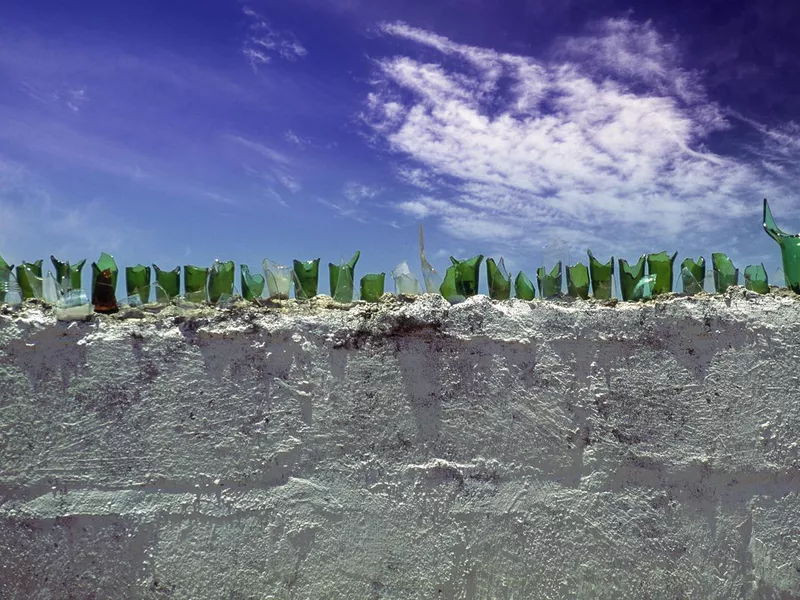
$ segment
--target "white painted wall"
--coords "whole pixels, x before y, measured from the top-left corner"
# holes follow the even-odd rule
[[[326,306],[179,313],[175,308],[127,319],[96,316],[90,323],[60,324],[36,306],[0,315],[0,598],[10,598],[342,598],[637,598],[800,598],[800,303],[793,297],[760,297],[736,289],[727,296],[610,306],[580,302],[493,303],[481,296],[452,308],[436,297],[340,310]]]

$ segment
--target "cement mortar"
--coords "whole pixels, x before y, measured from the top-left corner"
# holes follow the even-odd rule
[[[734,287],[726,296],[674,297],[643,304],[602,304],[586,302],[493,302],[482,296],[452,307],[436,296],[405,301],[386,296],[381,303],[342,309],[327,301],[266,307],[142,310],[75,323],[56,322],[48,308],[32,305],[0,313],[0,598],[360,599],[697,598],[800,598],[800,369],[800,300],[793,296],[759,296]]]

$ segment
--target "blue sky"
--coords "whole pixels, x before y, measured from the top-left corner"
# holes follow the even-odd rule
[[[258,267],[265,256],[280,262],[318,257],[327,263],[363,250],[356,274],[390,270],[405,258],[418,274],[417,223],[425,224],[428,258],[443,271],[448,256],[503,255],[509,267],[533,272],[546,259],[585,260],[585,249],[634,260],[640,253],[679,250],[679,258],[726,251],[739,267],[764,261],[772,275],[779,265],[778,247],[761,229],[761,198],[768,197],[780,227],[800,231],[796,180],[800,143],[800,77],[796,65],[800,8],[791,2],[618,2],[609,0],[445,1],[356,0],[65,2],[6,2],[0,12],[0,252],[10,263],[54,255],[71,261],[109,251],[121,265],[154,262],[163,268],[231,259]]]

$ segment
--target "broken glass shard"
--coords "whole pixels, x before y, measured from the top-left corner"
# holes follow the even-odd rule
[[[53,274],[49,269],[43,280],[43,284],[42,297],[48,304],[55,305],[61,296],[62,292],[61,287],[55,276]]]
[[[669,256],[665,250],[661,252],[647,255],[647,261],[649,274],[655,276],[655,282],[652,287],[652,294],[655,295],[663,294],[672,292],[673,288],[673,265],[678,253],[676,251],[673,255]]]
[[[480,266],[483,260],[483,255],[477,255],[477,256],[460,261],[451,256],[450,259],[453,267],[458,270],[459,276],[458,280],[460,286],[458,290],[460,296],[469,297],[477,295],[479,284]]]
[[[635,265],[631,266],[625,259],[618,259],[620,286],[620,293],[623,301],[629,301],[634,300],[634,291],[644,276],[646,256],[642,255]]]
[[[501,256],[499,263],[495,263],[494,259],[490,258],[486,260],[487,281],[490,298],[494,300],[509,300],[511,293],[511,278],[506,269],[504,264],[504,260]]]
[[[42,298],[42,265],[43,261],[41,259],[32,263],[24,262],[17,266],[17,282],[20,288],[23,299]]]
[[[76,289],[64,293],[55,305],[55,315],[57,320],[66,321],[82,320],[91,316],[94,312],[94,307],[85,291],[81,289]]]
[[[535,289],[534,285],[528,276],[524,272],[520,271],[516,277],[514,282],[515,296],[516,298],[524,300],[533,300],[535,297]]]
[[[461,271],[455,264],[446,270],[445,276],[439,290],[441,294],[449,303],[454,304],[462,302],[466,299],[462,292],[463,286],[461,279]]]
[[[441,276],[427,260],[424,249],[424,234],[422,224],[419,224],[419,242],[421,266],[426,293],[439,293],[441,287],[443,283]]]
[[[773,277],[773,281],[772,285],[779,287],[787,287],[785,276],[783,269],[779,267],[775,272]]]
[[[269,299],[281,300],[285,300],[289,299],[293,277],[293,271],[291,267],[282,265],[268,259],[263,259],[262,265],[266,280]]]
[[[346,263],[343,258],[339,266],[329,262],[329,281],[331,297],[336,301],[342,303],[350,303],[353,301],[354,289],[354,270],[360,256],[360,251],[356,251],[352,258]]]
[[[420,294],[421,292],[419,281],[411,271],[407,262],[403,260],[391,273],[395,287],[395,293],[399,295],[406,295],[411,296]]]
[[[82,272],[86,259],[83,259],[77,263],[71,265],[69,262],[64,262],[60,261],[51,255],[51,261],[56,270],[56,278],[62,291],[77,290],[82,288]]]
[[[184,296],[188,302],[194,302],[196,303],[205,302],[208,298],[206,289],[208,285],[208,273],[210,269],[207,267],[200,267],[193,265],[183,265],[183,280]]]
[[[156,264],[152,265],[155,275],[156,282],[161,290],[161,298],[157,293],[156,300],[160,303],[167,303],[180,295],[180,266],[170,271],[162,271]]]
[[[250,273],[249,266],[242,264],[240,265],[241,281],[242,295],[244,299],[250,301],[261,298],[265,285],[265,279],[263,275],[259,274],[254,275]]]
[[[310,299],[317,295],[318,282],[319,258],[303,262],[296,260],[293,261],[293,273],[295,288],[295,298],[300,299]]]
[[[552,298],[561,294],[562,288],[562,264],[560,260],[551,270],[548,274],[545,267],[539,267],[537,270],[537,281],[541,298]]]
[[[126,289],[128,297],[138,294],[141,300],[141,304],[147,304],[149,300],[151,273],[151,268],[140,264],[132,267],[126,267],[125,271],[126,277]]]
[[[745,268],[744,275],[746,289],[753,291],[760,294],[765,294],[769,293],[769,286],[767,273],[763,263],[759,265],[750,265]]]
[[[12,286],[12,278],[15,291],[18,288],[16,280],[13,274],[14,265],[9,265],[0,255],[0,304],[7,303],[6,295],[10,290]]]
[[[96,262],[92,264],[92,302],[95,312],[111,314],[118,311],[116,296],[118,269],[116,264],[112,256],[106,253],[102,253],[100,259]]]
[[[233,295],[235,272],[235,265],[233,261],[229,261],[223,262],[215,259],[215,260],[209,272],[208,285],[208,299],[211,304],[216,304],[225,296],[229,297]]]
[[[705,280],[706,272],[706,265],[704,257],[699,257],[697,262],[690,258],[685,259],[681,264],[681,272],[682,290],[684,294],[694,295],[704,291],[703,285]]]
[[[368,302],[377,302],[384,293],[385,279],[385,273],[379,273],[375,274],[367,274],[362,277],[360,281],[360,299]]]
[[[647,300],[653,297],[657,281],[657,274],[650,274],[645,276],[644,276],[638,281],[631,294],[631,300]]]
[[[609,262],[604,264],[599,262],[593,255],[591,250],[587,250],[589,261],[589,267],[592,290],[593,297],[597,299],[609,299],[613,297],[614,258],[612,256]]]
[[[589,271],[587,267],[581,263],[572,266],[568,266],[566,275],[567,279],[567,283],[568,295],[575,298],[589,299],[589,286],[590,280]]]
[[[778,228],[775,222],[768,204],[767,199],[764,199],[763,206],[763,225],[765,232],[779,244],[781,251],[782,263],[786,285],[796,293],[800,293],[800,234],[792,235],[785,232]]]
[[[714,287],[717,293],[724,293],[729,287],[738,285],[739,269],[735,268],[731,260],[723,253],[712,253],[712,259],[714,282]]]

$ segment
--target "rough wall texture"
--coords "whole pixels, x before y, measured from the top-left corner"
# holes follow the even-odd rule
[[[495,304],[480,296],[452,308],[435,296],[341,310],[325,304],[218,311],[136,313],[72,324],[56,323],[47,310],[33,307],[0,315],[0,598],[309,598],[611,598],[800,598],[800,389],[800,300],[757,296],[736,289],[726,297],[676,298],[639,305],[515,301]]]

